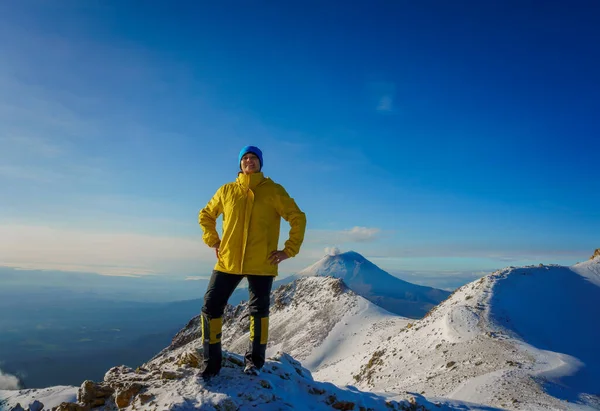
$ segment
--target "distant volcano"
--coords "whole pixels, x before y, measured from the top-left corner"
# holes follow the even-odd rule
[[[416,318],[421,318],[432,308],[448,297],[451,294],[447,291],[409,283],[391,275],[378,267],[357,252],[351,251],[348,252],[325,256],[314,264],[298,273],[295,277],[299,278],[309,276],[330,276],[343,279],[344,283],[354,292],[385,309],[391,312],[405,317]]]

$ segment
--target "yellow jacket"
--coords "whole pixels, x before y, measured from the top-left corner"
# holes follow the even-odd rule
[[[263,173],[245,174],[239,173],[235,182],[226,184],[219,188],[213,197],[199,213],[199,223],[203,230],[203,241],[212,248],[220,242],[218,259],[215,270],[233,274],[248,274],[277,276],[277,265],[270,264],[268,257],[274,251],[278,250],[281,216],[290,224],[289,238],[285,243],[284,251],[290,257],[294,257],[299,251],[304,238],[306,223],[306,217],[282,186],[265,177]],[[223,232],[220,240],[216,228],[216,219],[223,213]]]

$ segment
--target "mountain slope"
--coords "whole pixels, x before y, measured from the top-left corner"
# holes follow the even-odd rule
[[[410,320],[392,314],[366,300],[348,289],[342,280],[329,277],[305,277],[280,287],[272,292],[269,332],[268,356],[280,350],[291,355],[312,371],[328,366],[350,355],[363,351],[365,344],[379,343],[390,337],[399,329],[403,328]],[[224,317],[223,334],[223,347],[235,353],[243,354],[248,344],[249,323],[247,301],[235,306],[227,306]],[[175,336],[171,345],[158,355],[162,355],[201,337],[199,315]]]
[[[432,308],[448,297],[450,293],[446,291],[410,283],[393,276],[381,269],[358,253],[351,251],[344,253],[326,256],[309,267],[296,274],[295,278],[301,278],[309,276],[330,276],[343,279],[351,290],[390,312],[409,318],[421,318]]]
[[[513,409],[600,409],[600,357],[596,346],[600,338],[600,328],[595,325],[600,315],[600,288],[597,282],[600,262],[599,258],[573,267],[549,266],[510,268],[501,270],[460,288],[447,300],[434,309],[427,317],[412,324],[390,340],[373,346],[361,356],[349,357],[332,367],[322,369],[314,373],[316,379],[329,380],[338,385],[354,384],[361,388],[376,391],[410,391]]]
[[[363,393],[357,390],[337,387],[331,384],[314,381],[309,372],[287,354],[280,354],[268,360],[260,376],[248,376],[243,373],[243,357],[225,353],[223,368],[219,376],[207,383],[202,380],[197,363],[202,358],[197,355],[195,346],[181,348],[167,357],[159,357],[136,370],[123,366],[110,368],[101,382],[85,381],[79,389],[72,387],[55,387],[37,390],[0,391],[0,410],[20,410],[32,403],[36,410],[58,407],[56,411],[89,410],[146,410],[167,411],[200,410],[263,410],[267,411],[305,409],[322,411],[363,409],[396,411],[408,409],[422,410],[434,408],[442,410],[466,409],[463,405],[449,401],[439,402],[436,406],[424,398],[406,394],[403,398],[370,393]]]
[[[386,340],[395,330],[403,327],[410,320],[396,316],[371,303],[348,289],[342,280],[333,278],[311,277],[301,279],[280,287],[273,292],[270,319],[270,341],[267,354],[283,351],[302,361],[303,365],[313,371],[330,363],[338,361],[346,356],[363,350],[363,343],[367,340],[371,343]],[[243,316],[247,311],[247,303],[243,303],[239,306],[231,309],[224,328],[224,345],[233,352],[244,353],[248,343],[248,319]]]

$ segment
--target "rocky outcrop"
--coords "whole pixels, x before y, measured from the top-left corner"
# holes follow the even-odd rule
[[[136,382],[128,384],[122,388],[117,390],[115,394],[115,402],[118,408],[123,408],[128,407],[131,403],[132,399],[144,388],[142,384]]]
[[[91,407],[97,407],[105,405],[107,398],[111,397],[115,390],[111,387],[103,384],[98,384],[90,380],[85,380],[79,389],[77,399],[79,403],[85,404]]]
[[[599,248],[597,249],[596,249],[594,253],[590,258],[590,260],[592,260],[598,257],[600,257],[600,248]]]
[[[44,407],[44,404],[37,400],[34,401],[34,402],[29,405],[29,411],[42,411]]]
[[[86,405],[82,405],[77,403],[72,403],[64,402],[59,405],[59,406],[52,409],[52,411],[88,411],[90,410],[90,406]]]

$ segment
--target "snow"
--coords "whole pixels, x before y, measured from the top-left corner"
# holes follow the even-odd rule
[[[325,373],[315,372],[315,378],[326,378],[337,385],[354,384],[362,390],[390,392],[419,392],[430,397],[440,397],[510,409],[600,409],[600,359],[596,345],[600,338],[600,328],[594,325],[600,315],[600,289],[594,279],[598,277],[598,259],[572,267],[548,266],[504,269],[462,287],[423,319],[410,324],[388,341],[371,345],[365,353],[350,356]]]
[[[39,389],[11,390],[0,390],[0,411],[9,410],[19,404],[26,409],[36,400],[44,404],[44,409],[48,410],[59,405],[63,402],[75,402],[78,388],[70,386],[56,386],[47,388]]]
[[[324,277],[329,276],[342,279],[347,286],[357,294],[395,314],[412,318],[421,318],[428,310],[447,298],[449,292],[406,282],[386,272],[369,261],[360,254],[353,251],[342,253],[334,253],[325,256],[314,264],[296,274],[295,278],[318,276]]]
[[[555,266],[511,267],[498,271],[462,287],[418,321],[392,314],[355,293],[337,278],[305,276],[274,291],[271,318],[271,338],[266,366],[258,377],[242,374],[243,357],[236,350],[243,352],[247,344],[246,304],[229,308],[230,316],[224,328],[225,365],[220,376],[205,384],[199,376],[199,368],[181,359],[201,356],[201,342],[198,336],[198,321],[191,321],[171,345],[137,371],[122,366],[108,370],[103,383],[119,388],[137,382],[151,401],[143,405],[139,396],[123,409],[174,410],[258,409],[263,410],[324,410],[365,407],[375,410],[399,409],[412,403],[436,410],[600,410],[600,358],[597,347],[600,329],[596,324],[600,314],[600,257],[571,267]],[[9,409],[19,401],[24,408],[36,398],[49,407],[65,401],[75,401],[77,387],[53,387],[45,390],[0,391],[0,409]],[[312,268],[313,273],[327,261],[328,273],[341,277],[350,272],[368,282],[362,270],[370,264],[367,260],[347,271],[348,254],[331,255]],[[116,409],[110,401],[103,409]]]
[[[597,286],[600,286],[600,256],[598,256],[589,260],[575,265],[571,267],[572,270],[585,278],[593,283]]]
[[[268,347],[267,354],[283,351],[302,361],[304,366],[313,371],[324,368],[346,357],[350,354],[361,351],[365,341],[381,341],[389,336],[395,329],[402,328],[409,320],[390,313],[352,292],[339,279],[316,277],[303,278],[288,286],[283,287],[274,292],[274,302],[270,317],[270,343]],[[238,330],[224,330],[224,346],[234,352],[243,353],[246,349],[249,336],[247,322],[238,322]],[[247,310],[236,308],[240,318]]]

